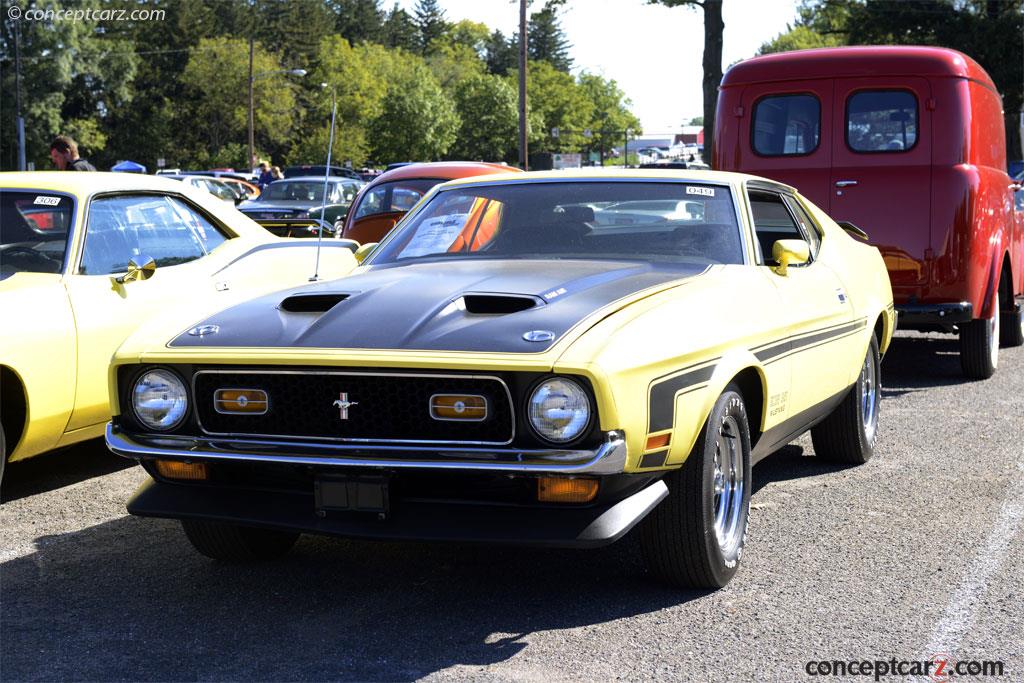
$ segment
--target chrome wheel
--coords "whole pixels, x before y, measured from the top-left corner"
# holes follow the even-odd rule
[[[861,408],[862,422],[865,438],[870,444],[874,439],[878,421],[879,393],[879,377],[877,361],[874,353],[869,348],[861,373]]]
[[[714,528],[719,547],[726,558],[736,557],[742,544],[744,528],[745,472],[739,424],[733,416],[727,415],[723,420],[719,428],[714,459],[713,481],[714,487]]]

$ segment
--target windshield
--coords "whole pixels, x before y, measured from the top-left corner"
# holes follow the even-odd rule
[[[393,236],[373,259],[373,265],[419,258],[577,258],[638,259],[662,262],[743,264],[743,245],[730,190],[726,186],[681,182],[645,181],[569,182],[512,183],[462,187],[439,192]]]
[[[365,216],[396,212],[408,212],[433,186],[446,181],[442,179],[429,179],[419,178],[382,183],[372,188],[364,194],[356,210],[354,220]]]
[[[72,218],[73,204],[69,197],[48,193],[0,189],[0,279],[19,272],[58,273],[62,271],[67,245],[67,237]]]
[[[296,201],[307,202],[319,202],[323,200],[324,181],[276,181],[267,186],[260,196],[260,200]],[[336,192],[336,184],[330,182],[327,187],[330,192]]]

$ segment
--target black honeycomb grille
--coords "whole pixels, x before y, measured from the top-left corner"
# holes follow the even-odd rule
[[[505,385],[497,379],[468,376],[412,376],[305,371],[275,373],[254,371],[224,372],[197,372],[195,379],[196,410],[202,429],[207,433],[280,437],[318,438],[337,440],[464,442],[504,444],[513,439],[512,408]],[[482,422],[437,421],[429,413],[430,396],[438,394],[474,394],[486,396],[489,416]],[[263,389],[269,396],[269,409],[264,415],[236,415],[219,413],[214,409],[213,394],[220,388]],[[347,419],[340,419],[340,409],[333,404],[344,391],[352,405],[347,412]]]

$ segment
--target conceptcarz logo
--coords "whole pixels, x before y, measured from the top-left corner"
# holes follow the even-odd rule
[[[871,677],[876,681],[889,677],[913,677],[943,683],[965,677],[1003,677],[1005,672],[1005,663],[997,660],[957,660],[948,654],[936,654],[928,660],[898,660],[894,658],[887,660],[819,660],[807,662],[804,669],[808,676],[846,678],[857,676]]]

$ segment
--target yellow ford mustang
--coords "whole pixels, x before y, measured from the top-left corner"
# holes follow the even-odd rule
[[[675,585],[719,587],[737,570],[747,527],[753,463],[810,428],[818,457],[859,464],[872,456],[879,410],[879,363],[895,325],[889,281],[878,251],[850,236],[791,187],[749,176],[708,172],[535,173],[466,179],[438,186],[348,278],[264,296],[206,317],[151,326],[128,340],[115,357],[110,377],[114,415],[106,440],[114,452],[140,460],[152,477],[132,497],[127,509],[136,515],[178,518],[198,551],[226,561],[283,555],[302,532],[358,537],[594,546],[616,541],[636,524],[652,572]]]
[[[109,417],[107,373],[111,356],[127,335],[151,316],[167,315],[181,303],[195,315],[197,310],[219,310],[234,301],[307,282],[316,265],[315,244],[278,239],[212,195],[163,178],[111,173],[2,173],[0,179],[0,477],[6,460],[18,460],[102,434]],[[336,278],[356,267],[349,243],[329,242],[322,255],[321,272]]]

